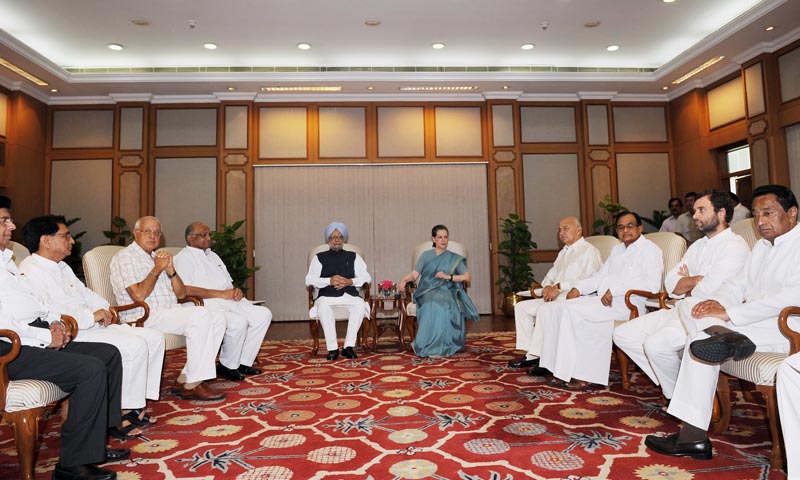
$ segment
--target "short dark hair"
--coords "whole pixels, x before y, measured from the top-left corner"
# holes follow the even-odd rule
[[[440,230],[445,230],[448,234],[449,235],[449,230],[445,225],[439,224],[433,227],[431,231],[431,235],[432,237],[436,237],[437,232]],[[436,247],[435,242],[433,242],[433,247]]]
[[[12,203],[9,197],[2,195],[0,195],[0,209],[4,208],[10,210],[11,210],[12,204]]]
[[[31,253],[39,252],[39,248],[41,236],[48,235],[53,235],[59,231],[59,224],[66,224],[65,216],[56,215],[46,215],[44,216],[36,217],[32,219],[23,227],[22,231],[23,243]]]
[[[680,207],[683,207],[683,202],[681,198],[679,197],[673,197],[669,199],[668,204],[668,208],[674,202],[672,201],[676,201],[678,202]]]
[[[753,199],[766,195],[772,194],[776,196],[777,201],[786,212],[792,207],[798,207],[798,202],[793,192],[788,188],[782,185],[768,184],[770,185],[763,185],[756,188],[753,192]]]
[[[698,198],[698,196],[696,192],[692,191],[688,192],[684,195],[684,198],[692,197],[696,199]]]
[[[741,202],[737,194],[733,192],[729,192],[729,195],[734,203],[734,205],[735,205]]]
[[[615,225],[619,222],[620,218],[627,215],[631,215],[635,217],[637,227],[642,225],[642,220],[640,216],[640,215],[635,212],[627,210],[624,210],[617,214],[615,218]]]
[[[698,195],[697,199],[708,196],[709,200],[713,207],[715,213],[720,211],[721,207],[725,209],[725,222],[729,224],[733,216],[733,211],[735,206],[729,192],[725,192],[714,189],[709,189],[702,192]]]

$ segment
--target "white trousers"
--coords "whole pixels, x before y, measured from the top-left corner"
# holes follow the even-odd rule
[[[530,356],[536,356],[541,349],[542,341],[542,330],[535,328],[537,312],[541,306],[545,303],[543,299],[532,299],[520,302],[515,305],[516,345],[516,349],[525,351]],[[566,292],[562,292],[554,301],[563,301],[566,297]]]
[[[195,306],[154,309],[150,311],[150,315],[144,326],[161,332],[186,336],[187,361],[180,374],[185,375],[187,384],[215,378],[216,374],[215,360],[224,336],[226,323],[224,315],[204,307]]]
[[[338,349],[338,346],[335,323],[334,307],[340,307],[346,309],[348,313],[348,323],[346,335],[343,347],[351,347],[355,346],[358,333],[364,318],[369,316],[369,305],[361,297],[345,294],[340,297],[318,297],[309,313],[312,318],[318,318],[323,329],[326,342],[326,349],[330,351]]]
[[[777,378],[777,390],[778,406],[785,445],[785,451],[787,458],[787,480],[800,480],[800,353],[788,357],[778,369]]]
[[[709,364],[696,359],[690,353],[689,346],[692,341],[710,337],[703,330],[713,325],[722,325],[729,329],[747,336],[756,344],[756,351],[769,352],[788,353],[789,347],[788,340],[780,333],[776,320],[763,321],[749,325],[739,326],[714,318],[707,317],[698,319],[691,318],[692,303],[683,301],[677,307],[680,318],[687,332],[687,338],[675,388],[668,411],[673,416],[698,428],[706,430],[710,422],[720,368],[720,364]],[[764,328],[767,321],[774,328]]]
[[[615,320],[627,319],[630,315],[623,296],[614,297],[610,308],[601,304],[600,296],[584,296],[573,299],[546,303],[539,308],[536,329],[542,328],[543,340],[540,355],[540,366],[550,370],[555,377],[568,382],[574,378],[597,384],[608,385],[612,346],[612,336]]]
[[[123,369],[121,393],[121,405],[123,409],[133,409],[144,408],[146,404],[146,399],[159,400],[161,376],[164,359],[165,341],[162,333],[151,329],[139,328],[129,325],[110,325],[106,327],[95,326],[86,330],[80,330],[75,341],[110,343],[119,350],[121,356]]]
[[[665,398],[672,399],[680,367],[680,355],[686,343],[686,333],[680,321],[678,311],[674,308],[658,310],[631,320],[615,328],[613,334],[613,342],[657,385],[661,385]]]
[[[268,308],[254,305],[244,299],[239,301],[220,299],[205,299],[204,304],[208,308],[222,313],[225,317],[227,325],[219,357],[221,365],[231,369],[236,369],[241,365],[252,366],[260,349],[272,319],[272,313]]]

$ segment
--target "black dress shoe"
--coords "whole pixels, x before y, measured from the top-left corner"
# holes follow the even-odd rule
[[[730,358],[740,360],[748,357],[754,353],[756,349],[756,345],[747,337],[740,333],[731,331],[727,333],[717,335],[713,335],[704,339],[691,342],[690,347],[691,353],[698,359],[711,363],[721,363]]]
[[[537,366],[530,368],[526,371],[526,375],[533,376],[546,376],[551,374],[552,372],[545,368]]]
[[[262,373],[262,370],[253,367],[251,366],[241,365],[237,368],[239,372],[245,375],[258,375]]]
[[[357,354],[355,352],[353,347],[344,347],[342,351],[343,356],[349,359],[355,359],[357,358]]]
[[[695,459],[708,460],[712,458],[712,446],[710,440],[707,438],[701,441],[685,443],[677,443],[678,434],[677,433],[664,437],[660,437],[653,435],[648,435],[645,440],[645,445],[649,448],[657,453],[674,457],[687,456]]]
[[[218,375],[230,381],[241,381],[245,379],[245,376],[236,369],[231,369],[221,364],[218,364],[216,369]]]
[[[336,350],[332,350],[328,351],[327,358],[328,361],[334,361],[338,359],[339,355],[339,351],[337,348]]]
[[[519,358],[520,359],[509,361],[507,365],[511,368],[524,368],[537,367],[539,364],[539,358],[532,359],[528,359],[526,355]]]
[[[111,462],[123,460],[128,458],[131,453],[130,449],[126,448],[114,448],[106,447],[106,462]]]
[[[65,467],[58,463],[55,467],[52,478],[55,480],[77,480],[81,479],[90,480],[112,480],[117,478],[116,472],[89,464],[69,467]]]

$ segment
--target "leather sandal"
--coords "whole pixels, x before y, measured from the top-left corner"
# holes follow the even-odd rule
[[[135,425],[141,427],[146,427],[154,424],[158,421],[153,418],[148,414],[144,413],[143,409],[133,409],[128,412],[122,416],[122,420],[126,420]]]
[[[141,432],[136,434],[128,434],[132,431],[139,428],[139,427],[131,422],[129,422],[128,425],[120,427],[112,427],[108,428],[108,432],[109,436],[122,441],[126,441],[130,439],[138,438],[141,434]]]

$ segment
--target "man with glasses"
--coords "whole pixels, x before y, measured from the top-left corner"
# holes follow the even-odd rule
[[[204,305],[208,308],[221,312],[225,315],[227,326],[219,357],[218,373],[228,380],[237,381],[243,380],[245,375],[256,375],[262,372],[253,365],[272,319],[271,311],[267,308],[256,306],[246,299],[241,289],[234,287],[232,278],[221,258],[211,250],[212,241],[209,227],[200,221],[188,225],[185,231],[186,247],[174,257],[175,268],[184,282],[188,295],[204,299]]]
[[[225,317],[218,312],[200,306],[182,307],[177,301],[187,295],[186,288],[174,266],[172,256],[165,252],[156,252],[162,233],[160,221],[150,215],[137,220],[134,227],[134,242],[114,256],[110,264],[112,286],[118,305],[125,305],[137,301],[146,302],[150,308],[150,314],[144,325],[162,332],[186,336],[187,362],[176,380],[173,391],[180,397],[189,400],[217,400],[225,397],[224,393],[208,385],[203,381],[216,378],[215,359],[225,332]],[[134,321],[140,313],[137,309],[119,313],[121,321]]]
[[[129,411],[123,416],[122,428],[111,433],[122,440],[136,427],[148,424],[145,411],[146,398],[158,401],[165,346],[163,334],[155,330],[111,324],[112,317],[107,301],[86,287],[63,260],[69,255],[75,242],[70,233],[63,216],[47,215],[31,219],[23,228],[23,240],[32,255],[22,261],[19,268],[47,310],[75,317],[80,331],[77,342],[101,342],[113,345],[121,352],[123,370],[122,385],[122,408]]]
[[[585,389],[589,383],[608,385],[614,321],[629,318],[629,312],[624,299],[626,293],[630,288],[656,292],[660,290],[663,267],[663,255],[660,248],[642,235],[643,229],[640,216],[634,212],[622,211],[616,219],[616,231],[622,243],[614,247],[609,257],[599,270],[588,278],[578,281],[568,293],[565,301],[545,303],[539,309],[536,328],[542,329],[543,340],[540,353],[540,365],[529,372],[535,376],[552,372],[559,386],[559,380],[566,382],[565,387],[574,390]],[[638,307],[643,308],[643,300]]]
[[[310,314],[312,318],[316,316],[319,320],[324,332],[328,352],[327,359],[334,362],[339,356],[334,314],[331,307],[340,306],[348,309],[349,315],[347,331],[342,351],[342,355],[349,359],[357,358],[354,348],[358,332],[364,317],[369,315],[369,304],[359,296],[357,288],[372,280],[363,259],[354,252],[346,251],[342,248],[348,237],[347,227],[342,222],[333,222],[325,229],[325,240],[331,249],[318,253],[311,262],[305,281],[307,286],[313,286],[320,290]]]
[[[116,472],[94,465],[126,458],[131,454],[129,449],[111,449],[106,447],[108,427],[121,423],[121,400],[122,366],[120,353],[114,346],[103,343],[73,342],[58,314],[46,311],[11,258],[10,239],[15,226],[10,214],[11,202],[7,197],[0,196],[0,254],[2,265],[0,269],[0,329],[11,330],[19,336],[22,345],[16,358],[8,364],[8,375],[10,380],[30,379],[51,382],[70,395],[69,413],[61,428],[59,460],[54,469],[53,479],[90,478],[100,480],[116,479]],[[0,340],[0,355],[8,354],[12,349],[10,341],[3,336]]]

